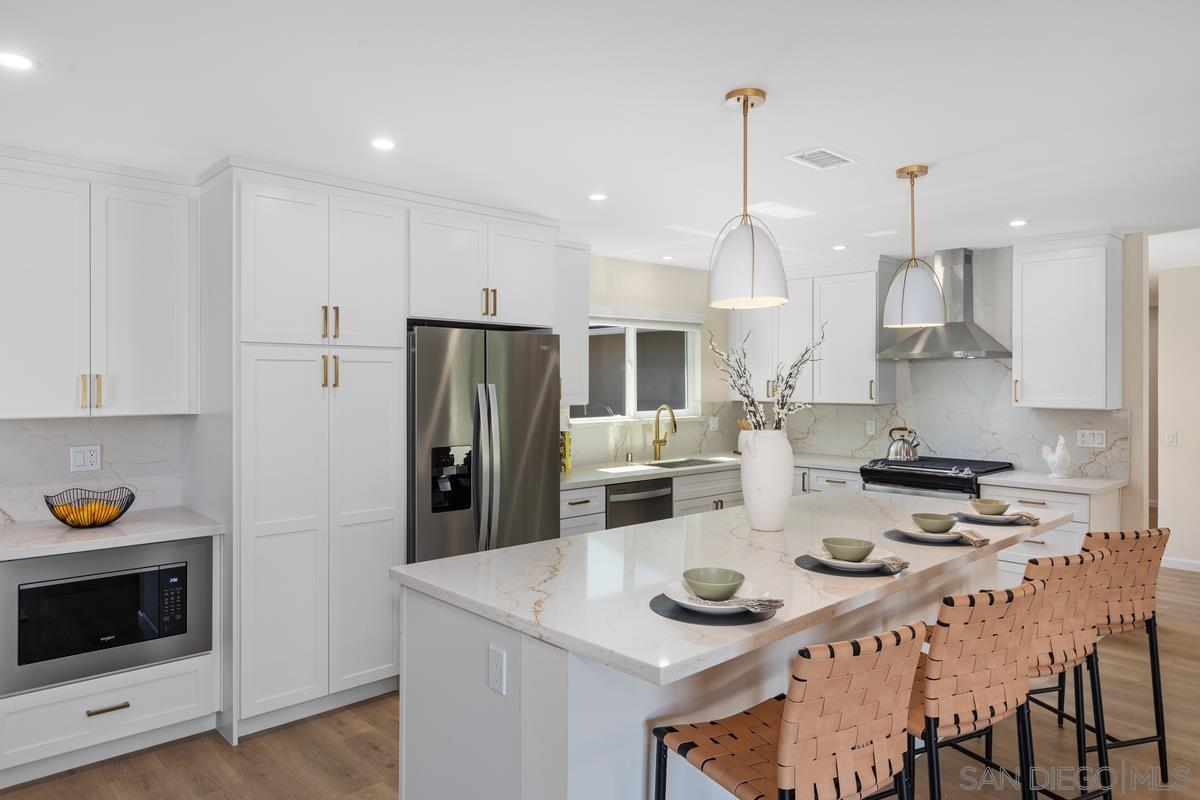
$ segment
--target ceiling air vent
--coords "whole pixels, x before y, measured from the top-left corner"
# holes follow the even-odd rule
[[[824,171],[857,163],[857,160],[834,152],[824,148],[817,148],[786,155],[787,159],[816,170]]]

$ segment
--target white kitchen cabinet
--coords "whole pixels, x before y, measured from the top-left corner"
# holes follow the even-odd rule
[[[793,496],[809,492],[809,469],[796,466],[793,473]]]
[[[321,344],[328,336],[329,250],[329,200],[326,194],[244,181],[240,194],[241,337],[243,341],[294,344]]]
[[[815,328],[825,327],[825,338],[819,349],[814,372],[814,403],[873,404],[894,402],[894,365],[880,365],[876,357],[879,343],[878,300],[878,273],[871,271],[816,277],[813,286],[813,320]]]
[[[813,278],[788,280],[789,302],[778,308],[777,346],[775,360],[785,368],[789,367],[819,335],[819,326],[814,325],[813,306]],[[793,398],[796,402],[812,403],[814,396],[814,364],[809,363],[800,374]]]
[[[404,355],[402,350],[250,345],[242,348],[241,453],[242,488],[241,717],[246,718],[396,675],[396,591],[386,575],[388,567],[403,562]]]
[[[673,501],[673,517],[679,517],[736,507],[744,505],[743,495],[739,492],[730,493]]]
[[[1078,554],[1088,530],[1116,530],[1120,528],[1120,492],[1116,490],[1093,495],[1035,489],[1024,489],[983,485],[980,492],[981,497],[998,499],[1015,506],[1019,506],[1037,513],[1070,513],[1072,519],[1058,528],[1044,533],[1001,551],[997,556],[999,569],[1015,575],[1023,574],[1025,563],[1032,558]]]
[[[744,347],[756,399],[760,401],[772,400],[777,361],[776,355],[779,308],[735,310],[730,312],[730,347]],[[730,398],[738,401],[742,397],[731,389]]]
[[[408,284],[404,269],[407,250],[406,209],[400,205],[336,196],[329,198],[329,273],[328,302],[331,318],[330,343],[347,346],[403,347],[405,343]]]
[[[335,692],[397,675],[398,588],[388,577],[388,567],[403,563],[403,474],[405,410],[404,405],[405,358],[402,350],[332,348],[329,399],[329,692]]]
[[[5,342],[3,376],[0,382],[0,418],[88,416],[90,387],[89,184],[82,181],[0,169],[0,288],[0,338]]]
[[[410,316],[420,318],[481,321],[490,317],[491,301],[487,286],[487,225],[484,218],[473,215],[415,209],[410,214],[409,250]]]
[[[561,243],[556,247],[555,299],[555,320],[554,331],[559,336],[560,366],[563,405],[585,405],[589,400],[589,253],[586,246]]]
[[[241,664],[241,716],[245,718],[327,695],[329,685],[329,421],[328,354],[323,347],[287,347],[254,345],[242,349],[241,400]]]
[[[193,408],[194,326],[191,301],[193,289],[188,198],[181,195],[124,187],[93,184],[91,192],[91,333],[92,415],[97,416],[188,413]]]
[[[567,518],[560,520],[560,537],[564,537],[598,531],[606,530],[606,513],[591,514]]]
[[[487,285],[492,295],[492,321],[507,324],[551,327],[556,321],[555,309],[548,299],[556,295],[555,252],[555,230],[546,226],[514,222],[490,222],[488,226],[488,272]]]
[[[853,490],[863,490],[863,484],[860,474],[855,472],[845,472],[837,470],[811,469],[809,473],[809,491],[817,492],[824,491]]]
[[[1013,320],[1012,401],[1015,406],[1037,408],[1118,409],[1122,403],[1123,294],[1122,245],[1117,237],[1107,236],[1068,241],[1015,246],[1013,254]]]

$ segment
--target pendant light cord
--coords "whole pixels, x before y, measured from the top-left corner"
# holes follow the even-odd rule
[[[743,218],[748,220],[748,117],[750,106],[749,97],[741,97],[743,116]]]
[[[916,261],[915,224],[915,188],[916,174],[909,174],[910,192],[910,228],[911,256],[913,261]]]

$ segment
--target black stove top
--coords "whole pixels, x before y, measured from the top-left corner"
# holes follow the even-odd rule
[[[915,461],[896,461],[885,459],[875,459],[859,469],[864,482],[917,489],[940,489],[979,495],[978,476],[1014,469],[1010,462],[932,457],[922,457]]]

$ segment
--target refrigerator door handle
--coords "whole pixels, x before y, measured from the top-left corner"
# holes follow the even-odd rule
[[[476,439],[479,445],[474,480],[479,492],[478,521],[476,536],[477,542],[477,551],[486,550],[487,534],[490,526],[492,495],[491,490],[493,453],[491,443],[491,433],[492,423],[489,417],[489,403],[487,397],[487,386],[481,383],[476,386],[477,394]]]
[[[487,389],[489,404],[489,432],[491,440],[489,447],[491,462],[490,472],[492,481],[491,496],[491,504],[489,516],[491,521],[487,549],[492,549],[497,541],[499,528],[500,508],[502,500],[502,476],[500,467],[499,414],[497,391],[495,384],[488,384]]]

